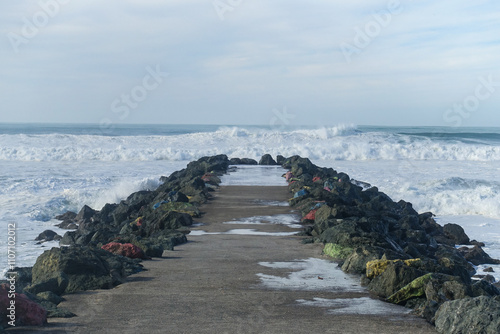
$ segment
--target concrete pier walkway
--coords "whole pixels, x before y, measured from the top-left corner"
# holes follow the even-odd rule
[[[301,230],[279,222],[281,218],[290,223],[291,208],[284,205],[289,196],[286,187],[224,186],[214,193],[214,199],[201,208],[205,215],[197,222],[204,224],[193,228],[193,234],[188,236],[189,242],[165,253],[163,258],[142,262],[148,270],[131,276],[128,282],[110,290],[91,291],[65,296],[66,301],[60,304],[79,316],[67,319],[49,319],[49,325],[43,328],[15,329],[7,332],[38,333],[228,333],[409,333],[435,333],[434,328],[421,319],[406,313],[406,309],[375,300],[358,284],[359,278],[345,276],[322,252],[320,244],[301,244],[302,237],[289,234]]]

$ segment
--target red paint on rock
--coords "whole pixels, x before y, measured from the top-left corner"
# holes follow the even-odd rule
[[[117,255],[120,255],[131,258],[147,259],[142,249],[130,243],[124,243],[112,242],[100,247],[103,249]]]
[[[40,305],[32,301],[26,295],[17,293],[11,293],[9,289],[10,285],[3,283],[0,288],[0,316],[2,317],[1,324],[8,327],[8,323],[4,323],[4,321],[10,322],[9,314],[15,314],[15,326],[41,326],[47,323],[47,311]],[[14,307],[11,307],[11,301],[15,301]],[[12,312],[7,308],[16,308]]]
[[[315,210],[311,210],[307,215],[302,218],[304,220],[315,220],[315,215],[318,209],[313,209]]]

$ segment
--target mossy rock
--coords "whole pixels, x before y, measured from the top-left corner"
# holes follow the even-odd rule
[[[415,265],[420,263],[422,261],[419,259],[414,259],[402,260],[399,259],[395,260],[376,260],[370,261],[366,263],[366,276],[369,278],[373,278],[378,276],[382,274],[387,268],[390,263],[394,263],[401,262],[408,266],[412,266],[414,267]]]
[[[387,298],[387,301],[396,304],[402,304],[409,300],[414,298],[425,297],[425,291],[427,283],[431,280],[433,273],[428,273],[414,280],[408,284],[392,295]]]
[[[386,261],[387,267],[384,269],[381,265],[380,275],[376,276],[370,280],[367,286],[369,290],[380,297],[385,298],[389,297],[416,279],[428,273],[408,264],[401,260],[398,260],[396,261]]]
[[[340,245],[331,243],[327,243],[324,247],[323,252],[324,254],[337,259],[345,259],[353,252],[353,248],[348,247],[344,247]]]
[[[197,207],[190,203],[182,202],[169,202],[164,204],[163,204],[157,209],[159,209],[164,212],[173,211],[179,212],[182,213],[186,213],[193,217],[199,218],[201,215]]]

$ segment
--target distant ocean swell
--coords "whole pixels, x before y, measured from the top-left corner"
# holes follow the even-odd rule
[[[111,136],[60,134],[28,135],[24,134],[8,134],[0,135],[0,161],[150,161],[161,160],[176,161],[193,160],[205,155],[226,154],[231,157],[247,157],[257,159],[265,153],[288,156],[298,154],[316,160],[434,160],[457,161],[500,161],[500,144],[482,142],[479,135],[477,140],[469,138],[461,141],[453,138],[381,132],[363,132],[352,126],[339,126],[335,127],[304,130],[281,131],[236,127],[221,127],[217,131],[169,135]]]

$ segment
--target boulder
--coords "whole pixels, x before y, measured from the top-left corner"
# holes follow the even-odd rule
[[[24,292],[29,293],[36,295],[48,291],[52,292],[57,295],[61,295],[66,292],[66,288],[68,287],[69,279],[67,275],[63,272],[55,272],[50,277],[46,277],[32,281],[32,284],[25,287]]]
[[[115,225],[119,225],[128,219],[132,216],[137,216],[139,211],[143,206],[147,206],[154,198],[156,194],[151,191],[140,191],[132,194],[125,200],[120,202],[118,206],[115,209],[106,215],[112,217]]]
[[[46,230],[41,233],[34,239],[37,241],[45,242],[47,241],[60,240],[62,237],[55,232],[51,230]]]
[[[75,218],[76,221],[87,221],[91,219],[96,213],[98,211],[93,210],[93,209],[86,205],[84,205]]]
[[[65,220],[61,223],[54,225],[62,229],[77,229],[78,227],[78,225],[72,220]]]
[[[165,213],[170,211],[174,211],[182,213],[186,213],[193,217],[200,218],[201,214],[197,206],[191,203],[183,202],[169,202],[163,203],[161,202],[154,205],[158,207],[150,214],[144,217],[145,220],[153,220],[158,217],[165,214]]]
[[[446,301],[460,299],[471,296],[471,291],[470,286],[464,283],[459,277],[447,275],[439,274],[433,274],[430,280],[425,287],[426,298],[440,304]]]
[[[409,259],[405,260],[397,259],[393,260],[382,259],[378,260],[369,261],[366,265],[366,276],[369,278],[374,278],[384,273],[391,265],[396,264],[403,264],[406,266],[413,266],[418,265],[421,260],[419,259]]]
[[[387,301],[396,304],[405,304],[408,300],[425,296],[425,287],[432,277],[432,273],[429,273],[424,275],[417,278],[387,298]]]
[[[440,306],[435,316],[435,325],[438,332],[444,334],[475,334],[479,333],[486,334],[496,334],[500,333],[500,299],[491,297],[481,296],[473,298],[466,298],[459,300],[447,301]]]
[[[110,288],[121,283],[126,276],[132,273],[140,271],[143,268],[136,261],[125,257],[114,255],[106,251],[83,246],[74,246],[70,247],[54,248],[45,252],[39,256],[32,270],[32,285],[25,288],[29,292],[35,294],[46,291],[51,291],[58,295],[86,290]]]
[[[494,259],[489,256],[480,246],[475,245],[473,248],[463,247],[459,248],[460,253],[464,256],[466,260],[477,266],[477,265],[484,264],[500,264],[500,260]]]
[[[64,301],[64,300],[65,299],[51,291],[46,291],[39,293],[35,296],[41,300],[44,300],[52,303],[56,305]]]
[[[70,211],[68,211],[63,214],[56,216],[55,219],[63,221],[66,220],[74,220],[76,218],[77,214],[77,213]]]
[[[328,228],[333,226],[334,224],[335,226],[336,221],[332,222],[330,221],[334,220],[337,215],[337,210],[333,208],[328,205],[322,205],[317,211],[315,215],[315,222],[316,228],[319,233],[321,233]]]
[[[472,275],[475,274],[475,270],[471,264],[467,261],[459,251],[453,247],[448,246],[444,245],[439,245],[438,249],[434,254],[440,266],[440,272],[448,275],[457,276],[461,277],[464,282],[469,282]]]
[[[392,295],[417,278],[426,274],[423,271],[411,266],[411,263],[398,260],[394,261],[387,261],[377,262],[378,265],[376,269],[370,270],[370,261],[367,265],[367,278],[373,277],[368,286],[369,290],[381,297],[386,298]],[[382,272],[378,274],[381,270]]]
[[[277,165],[277,163],[272,157],[270,154],[266,154],[262,156],[259,162],[259,165]]]
[[[348,247],[343,247],[339,245],[331,243],[327,243],[324,247],[323,252],[324,254],[336,259],[344,259],[348,257],[353,251],[353,249]]]
[[[222,173],[226,171],[226,170],[229,165],[229,160],[227,156],[223,154],[219,155],[202,157],[196,161],[190,162],[187,166],[186,170],[191,174],[191,179],[193,175],[200,176],[208,172],[218,172]]]
[[[276,161],[277,165],[282,165],[286,162],[286,158],[285,157],[281,155],[277,155]]]
[[[183,227],[191,226],[193,222],[193,218],[190,214],[173,211],[159,211],[159,214],[152,220],[145,219],[145,222],[141,225],[144,232],[144,236],[148,237],[157,232],[164,230],[174,230]]]
[[[304,222],[309,221],[314,221],[315,219],[315,215],[318,209],[314,209],[310,211],[302,218],[303,223]]]
[[[39,304],[44,308],[46,309],[47,313],[47,318],[66,318],[75,317],[76,315],[68,310],[64,308],[60,307],[57,307],[57,305],[49,301],[41,301]]]
[[[348,247],[355,248],[363,245],[367,245],[402,251],[398,244],[393,241],[386,235],[377,231],[378,230],[383,230],[383,226],[381,226],[377,223],[370,220],[362,219],[356,219],[355,217],[351,217],[351,219],[346,219],[342,220],[337,224],[325,230],[320,236],[320,241],[327,243],[331,243],[338,244],[344,247]]]
[[[31,284],[32,278],[32,267],[16,267],[10,271],[17,273],[16,278],[16,292],[22,293],[24,288],[28,285]]]
[[[141,248],[130,243],[124,243],[112,242],[102,246],[101,248],[114,254],[123,256],[134,259],[147,259],[147,257]]]
[[[248,158],[233,158],[228,162],[232,165],[258,165],[258,163],[256,160]]]
[[[47,323],[47,312],[43,307],[31,300],[24,294],[15,293],[15,298],[9,298],[10,291],[8,284],[2,284],[0,287],[0,326],[9,327],[8,321],[15,320],[15,326],[41,326]],[[8,309],[11,305],[11,300],[15,301],[15,318],[9,318],[10,312]]]
[[[443,227],[443,231],[445,236],[455,242],[455,244],[462,245],[464,245],[469,244],[470,240],[461,226],[456,224],[445,224]]]
[[[495,286],[489,282],[485,280],[479,280],[472,284],[472,296],[476,297],[481,296],[490,296],[492,297],[500,295],[500,290]]]
[[[188,196],[193,196],[198,195],[206,190],[206,185],[204,181],[203,181],[201,177],[197,177],[189,180],[181,184],[181,192]]]
[[[117,240],[122,243],[130,243],[138,247],[143,250],[146,257],[162,257],[163,253],[165,249],[172,249],[177,244],[173,244],[171,248],[163,248],[164,243],[160,243],[157,239],[153,238],[144,238],[138,237],[134,235],[124,235],[118,237]]]
[[[381,259],[385,252],[383,248],[368,246],[362,246],[360,247],[356,247],[351,253],[345,260],[342,266],[342,270],[347,273],[364,274],[366,273],[366,264],[371,261]]]

